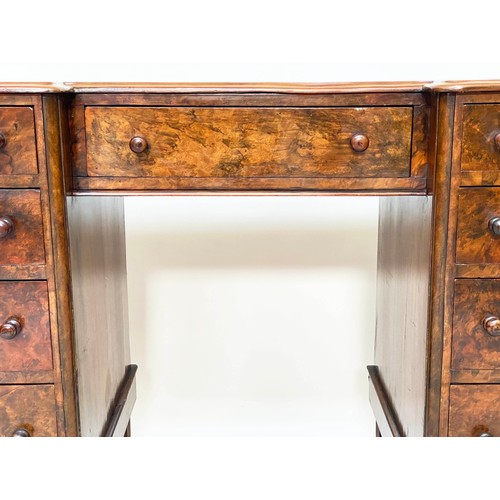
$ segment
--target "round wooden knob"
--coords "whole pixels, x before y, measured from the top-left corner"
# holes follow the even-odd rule
[[[488,432],[484,432],[480,434],[479,437],[492,437],[494,436],[490,433]]]
[[[494,336],[500,336],[500,319],[495,316],[492,315],[485,317],[482,322],[482,325],[484,329],[489,335]]]
[[[494,138],[494,143],[497,148],[500,149],[500,133],[497,133]]]
[[[8,340],[12,339],[18,335],[22,329],[22,325],[18,319],[14,317],[10,317],[5,323],[0,326],[0,337]]]
[[[25,427],[21,427],[17,429],[16,429],[12,435],[14,437],[31,437],[31,434],[28,429],[24,428]]]
[[[148,148],[148,144],[146,139],[142,137],[138,136],[131,138],[129,145],[131,150],[135,153],[142,153]]]
[[[6,146],[7,142],[6,137],[3,133],[0,132],[0,149],[2,149]]]
[[[13,221],[8,217],[0,217],[0,238],[6,237],[13,229]]]
[[[354,151],[358,152],[362,152],[366,150],[368,148],[369,144],[369,138],[366,136],[362,134],[355,134],[351,137],[350,142],[351,146]]]
[[[489,220],[488,225],[488,229],[493,233],[496,235],[500,235],[500,217],[494,217]]]

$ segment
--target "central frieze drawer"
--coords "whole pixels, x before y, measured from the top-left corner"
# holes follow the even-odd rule
[[[225,108],[122,107],[89,106],[84,109],[87,144],[87,172],[89,176],[120,177],[385,177],[409,177],[410,171],[412,124],[413,111],[410,107],[321,108]]]

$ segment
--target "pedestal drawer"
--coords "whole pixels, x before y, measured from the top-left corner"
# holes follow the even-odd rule
[[[464,106],[463,112],[464,116],[461,165],[463,171],[483,171],[500,170],[500,104],[469,104]]]
[[[48,296],[47,283],[43,281],[2,281],[0,285],[0,382],[12,381],[12,377],[18,375],[24,381],[28,381],[31,373],[45,371],[52,375],[52,356],[48,309]]]
[[[54,387],[50,385],[5,385],[0,387],[0,436],[39,437],[57,436]]]
[[[500,279],[464,279],[455,281],[455,291],[452,340],[452,370],[466,369],[479,370],[500,370]]]
[[[481,187],[479,188],[461,188],[459,194],[456,260],[457,264],[481,264],[500,263],[500,188],[491,188]]]
[[[29,107],[0,107],[0,175],[31,174],[38,174],[35,133],[33,109]]]
[[[0,191],[0,266],[10,266],[36,264],[45,264],[45,257],[40,194],[38,190],[9,189]]]

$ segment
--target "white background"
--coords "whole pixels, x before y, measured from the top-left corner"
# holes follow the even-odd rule
[[[48,0],[44,2],[9,2],[2,6],[0,79],[5,81],[34,80],[62,81],[67,80],[278,81],[419,80],[500,78],[497,50],[498,1],[478,1],[463,7],[458,2],[327,2],[287,3],[272,0],[239,3],[216,0],[209,2],[97,2],[73,3]],[[121,498],[307,498],[356,497],[362,494],[377,498],[417,498],[442,493],[463,499],[496,491],[494,476],[484,473],[484,463],[494,457],[495,440],[386,440],[343,438],[181,438],[165,437],[152,440],[104,441],[90,440],[2,442],[3,455],[29,473],[30,481],[4,481],[1,491],[52,498],[100,496],[107,492]],[[302,282],[301,291],[330,289],[332,297],[350,300],[364,296],[358,292],[343,294],[331,284],[340,280],[342,261],[321,260],[328,283],[318,281],[312,265],[299,266],[296,253],[288,257],[288,269],[241,259],[229,274],[219,259],[206,260],[202,275],[183,293],[200,297],[208,279],[218,274],[219,298],[225,286],[233,306],[235,291],[242,289],[246,272],[256,282],[251,296],[262,307],[263,279],[279,284],[274,294],[294,298],[284,277]],[[237,411],[222,413],[220,403],[228,403],[233,409],[249,385],[230,392],[220,378],[234,374],[228,365],[204,385],[210,397],[203,412],[182,429],[171,419],[166,433],[214,434],[221,420],[237,434],[274,433],[282,426],[283,404],[279,411],[280,397],[256,398],[251,425],[243,421]],[[246,200],[218,201],[193,200],[184,219],[191,224],[191,236],[202,234],[201,225],[217,223],[223,237],[246,217],[242,235],[255,234],[260,211],[281,200],[262,200],[251,210]],[[335,199],[315,200],[304,211],[317,224],[314,231],[331,243],[344,210],[353,214],[350,229],[361,228],[371,235],[367,247],[374,247],[373,223],[358,225],[360,204],[374,200],[353,200],[351,207],[334,209]],[[183,239],[174,221],[172,231],[177,270],[155,259],[163,279],[146,283],[144,293],[161,290],[180,308],[182,294],[175,297],[166,273],[179,280],[197,268],[182,264]],[[310,224],[292,219],[302,200],[285,198],[286,209],[274,212],[268,223],[288,227],[277,244],[282,247],[296,234]],[[313,413],[302,414],[288,430],[291,434],[334,433],[331,420],[322,428],[313,404]],[[140,201],[127,203],[129,250],[140,256],[152,250],[135,245]],[[305,383],[309,401],[314,398],[328,417],[327,381],[323,387]],[[367,291],[374,282],[358,266],[346,266],[344,271]],[[367,333],[356,328],[345,348],[372,349],[365,342]],[[310,367],[309,376],[332,373],[327,365],[311,366],[307,350],[298,368]],[[294,345],[284,353],[296,359],[304,329],[295,329]],[[234,346],[233,318],[228,318],[221,338]],[[277,341],[285,318],[275,317],[280,329],[274,328],[265,340]],[[160,222],[169,221],[174,208],[167,199]],[[186,317],[176,310],[176,326],[186,327]],[[156,307],[149,322],[156,323],[162,311]],[[145,378],[139,383],[149,391],[154,386]],[[201,305],[205,320],[214,309]],[[199,249],[190,246],[190,257],[199,257]],[[321,342],[329,342],[328,333],[319,331]],[[294,388],[290,393],[298,403],[301,394]],[[138,314],[131,303],[131,324]],[[287,374],[301,372],[288,364]],[[273,250],[263,245],[262,258]],[[312,254],[303,249],[306,264]],[[194,348],[200,347],[199,339],[192,338]],[[360,384],[358,398],[366,397]],[[146,356],[134,347],[134,356]],[[211,329],[214,340],[220,328]],[[177,408],[186,416],[186,405]],[[128,265],[142,266],[140,259]],[[189,395],[189,387],[177,387]],[[340,335],[332,323],[332,334]],[[194,349],[191,356],[202,359]],[[137,273],[130,266],[130,277]]]

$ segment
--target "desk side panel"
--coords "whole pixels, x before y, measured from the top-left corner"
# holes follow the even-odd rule
[[[125,242],[123,198],[105,197],[71,198],[67,201],[69,226],[75,335],[75,354],[77,370],[77,389],[79,405],[80,431],[81,436],[98,436],[103,435],[117,403],[116,399],[130,363]]]
[[[429,292],[431,257],[432,197],[397,197],[380,199],[377,292],[377,326],[375,348],[375,363],[378,367],[381,379],[387,391],[387,396],[393,407],[405,436],[424,436],[426,396],[426,370]]]

